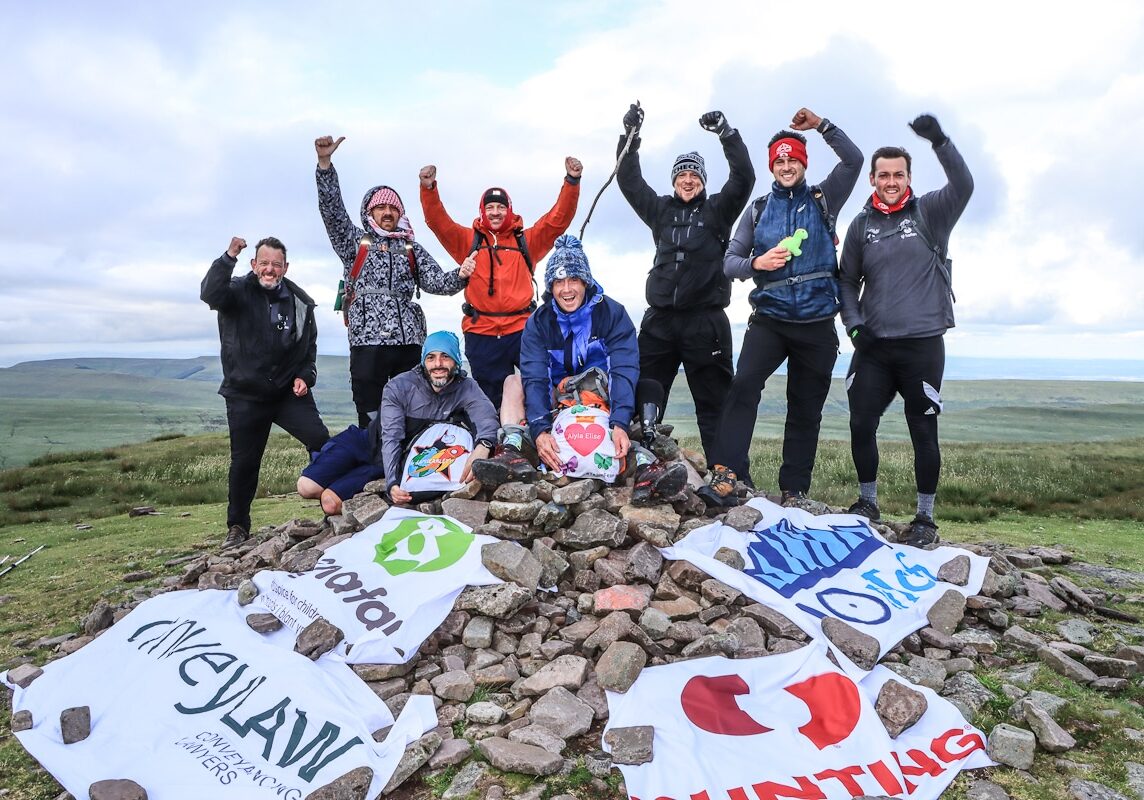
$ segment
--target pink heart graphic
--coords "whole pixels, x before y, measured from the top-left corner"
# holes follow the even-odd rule
[[[564,434],[567,442],[580,456],[586,456],[594,451],[605,438],[605,430],[601,425],[593,423],[586,426],[579,423],[574,423],[567,426]]]

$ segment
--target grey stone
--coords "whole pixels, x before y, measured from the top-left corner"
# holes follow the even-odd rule
[[[471,611],[497,619],[509,618],[534,597],[532,592],[514,583],[505,583],[491,586],[467,588],[458,598],[454,606],[456,610]]]
[[[9,670],[7,674],[7,681],[23,688],[26,688],[35,680],[43,674],[43,670],[33,664],[22,664]]]
[[[640,581],[650,584],[656,583],[663,567],[663,557],[657,548],[645,541],[640,541],[629,550],[623,572],[625,579],[632,581]]]
[[[333,649],[345,638],[342,630],[320,616],[300,632],[295,642],[294,651],[314,661]]]
[[[583,642],[582,646],[585,651],[603,650],[619,639],[629,637],[635,626],[628,610],[618,610],[609,613]],[[647,610],[642,608],[641,613]]]
[[[949,589],[935,602],[927,612],[927,618],[931,627],[951,636],[957,628],[964,616],[966,601],[964,595],[953,589]]]
[[[919,656],[912,656],[906,664],[886,664],[888,668],[915,684],[937,691],[942,689],[948,676],[947,670],[943,662]]]
[[[1045,640],[1039,636],[1028,631],[1018,626],[1013,626],[1006,630],[1002,635],[1002,641],[1007,644],[1018,648],[1022,650],[1035,653],[1042,647],[1046,646]]]
[[[489,725],[496,724],[502,721],[506,715],[506,710],[494,702],[486,701],[474,702],[466,708],[466,717],[467,721],[478,724]]]
[[[1064,612],[1068,610],[1068,604],[1066,603],[1049,589],[1047,585],[1030,579],[1026,577],[1024,580],[1024,584],[1026,591],[1028,597],[1037,601],[1050,610],[1057,612]]]
[[[1092,645],[1094,641],[1095,626],[1083,619],[1072,617],[1057,623],[1057,631],[1067,641],[1073,644],[1087,647]]]
[[[880,647],[878,641],[873,637],[858,630],[841,620],[831,617],[826,617],[822,622],[822,629],[825,636],[860,668],[868,670],[873,668],[878,660]]]
[[[609,646],[597,662],[595,667],[597,682],[602,689],[625,693],[636,680],[647,661],[647,654],[639,645],[629,642],[616,642]]]
[[[565,688],[557,686],[534,703],[529,712],[529,718],[533,723],[542,725],[564,739],[581,735],[589,729],[594,718],[594,711],[589,705],[579,699]]]
[[[533,520],[532,525],[546,534],[550,534],[572,523],[575,517],[568,507],[557,503],[549,502],[542,507]]]
[[[1094,605],[1093,601],[1071,581],[1066,578],[1057,576],[1049,582],[1049,588],[1070,605],[1082,611],[1087,611],[1092,609]]]
[[[969,709],[972,715],[976,715],[984,706],[994,698],[993,693],[982,684],[971,672],[960,672],[948,678],[940,694],[948,699],[958,701],[960,705]]]
[[[737,550],[727,547],[720,547],[714,554],[714,559],[736,570],[740,571],[744,569],[745,565],[745,561],[743,557]]]
[[[1025,552],[1015,551],[1005,551],[1004,554],[1011,564],[1021,569],[1031,569],[1043,566],[1043,563],[1040,557]]]
[[[560,554],[538,539],[532,542],[532,553],[541,565],[541,574],[537,584],[542,588],[554,587],[569,568],[569,562]]]
[[[576,697],[592,708],[596,720],[606,720],[609,714],[606,696],[596,681],[594,676],[590,675],[585,683],[576,693]]]
[[[737,530],[746,532],[753,530],[755,525],[762,519],[763,514],[751,506],[741,505],[731,509],[725,516],[723,522],[724,524]]]
[[[993,634],[985,630],[967,629],[953,634],[952,638],[956,644],[955,649],[960,650],[966,647],[972,647],[979,653],[995,653],[997,649],[997,641]]]
[[[491,737],[478,742],[477,748],[493,767],[503,771],[542,776],[555,774],[562,768],[564,761],[560,755],[536,746],[512,741],[497,737]]]
[[[1021,770],[1028,770],[1033,765],[1036,743],[1035,735],[1030,731],[1003,723],[994,727],[988,736],[987,753],[994,761]]]
[[[60,715],[61,736],[64,744],[70,744],[82,741],[90,735],[91,729],[90,707],[84,706],[64,709]]]
[[[603,510],[598,509],[587,512],[578,517],[571,527],[557,531],[553,536],[557,542],[571,548],[580,550],[599,546],[618,547],[622,545],[627,531],[626,523]]]
[[[1083,663],[1101,677],[1126,678],[1133,678],[1137,673],[1139,668],[1134,660],[1127,659],[1113,658],[1096,654],[1090,654],[1083,657]]]
[[[488,502],[451,497],[442,500],[442,510],[444,514],[453,518],[475,530],[483,525],[488,520]]]
[[[581,687],[587,678],[591,666],[589,661],[582,656],[569,654],[560,656],[521,682],[517,687],[522,696],[537,696],[545,694],[558,686],[568,690],[575,690]]]
[[[374,774],[372,768],[362,766],[348,772],[331,782],[306,795],[306,800],[366,800],[367,793]]]
[[[15,733],[31,729],[34,723],[33,716],[31,712],[27,710],[21,710],[13,713],[11,718],[10,727],[12,732]]]
[[[1038,690],[1034,690],[1015,701],[1008,711],[1009,718],[1018,723],[1025,722],[1025,705],[1030,702],[1043,710],[1053,719],[1057,719],[1058,715],[1067,703],[1066,699]]]
[[[148,800],[148,795],[144,787],[129,779],[107,779],[92,783],[89,787],[89,800]]]
[[[1123,678],[1104,677],[1100,677],[1088,684],[1091,689],[1112,693],[1118,693],[1124,691],[1128,685],[1128,680]]]
[[[604,736],[604,741],[611,750],[612,761],[616,764],[637,765],[650,762],[654,757],[653,747],[654,731],[653,726],[633,726],[635,727],[613,728],[607,731]]]
[[[479,616],[473,616],[464,628],[461,639],[465,646],[474,649],[487,648],[491,646],[495,627],[495,621],[489,617]]]
[[[928,708],[928,702],[922,693],[898,681],[892,679],[885,682],[879,692],[874,708],[891,738],[895,738],[918,721]]]
[[[382,791],[384,795],[391,792],[403,783],[415,772],[426,763],[441,745],[442,741],[441,735],[434,731],[430,731],[408,746],[402,756],[394,773]]]
[[[1077,744],[1075,739],[1056,722],[1046,710],[1027,698],[1022,701],[1025,720],[1035,735],[1038,743],[1043,750],[1052,753],[1060,753],[1074,748]]]
[[[389,504],[377,494],[362,492],[343,502],[342,514],[362,529],[381,519],[389,508]]]
[[[967,555],[959,555],[944,563],[937,572],[937,580],[955,585],[964,586],[968,583],[971,569],[971,561]]]
[[[459,737],[452,739],[445,739],[442,744],[429,760],[428,767],[434,770],[456,765],[465,761],[472,754],[472,744],[465,739]],[[471,762],[476,765],[481,762]]]
[[[587,500],[597,489],[599,485],[593,478],[574,481],[565,486],[554,489],[552,493],[552,502],[563,505],[570,505]]]
[[[1126,762],[1127,782],[1130,790],[1140,798],[1140,800],[1144,800],[1144,765],[1133,762]]]
[[[533,724],[511,731],[508,735],[508,740],[515,742],[540,747],[550,752],[558,754],[562,753],[567,746],[567,742],[543,726]]]
[[[253,630],[264,635],[281,629],[283,625],[281,621],[271,613],[265,612],[247,615],[246,620],[246,624]]]
[[[1068,785],[1069,795],[1075,800],[1130,800],[1126,796],[1100,783],[1081,779],[1072,779]]]
[[[664,638],[671,624],[669,617],[662,610],[649,607],[642,612],[639,621],[639,627],[645,631],[652,639]]]
[[[479,761],[471,761],[461,768],[441,795],[442,800],[464,800],[473,794],[481,780],[486,774],[488,770],[487,765]],[[471,753],[471,745],[463,740],[450,740],[444,743],[439,753],[455,741],[464,743],[466,753]],[[429,762],[431,768],[438,754],[435,754]],[[455,750],[460,745],[454,745],[451,749]]]
[[[1093,683],[1098,677],[1094,671],[1065,654],[1051,647],[1043,647],[1036,652],[1040,661],[1055,671],[1077,682],[1086,684]]]
[[[627,526],[628,533],[658,546],[665,542],[670,546],[671,538],[679,528],[681,517],[670,505],[634,506],[629,504],[620,507],[618,514]]]
[[[730,622],[725,633],[733,634],[739,639],[741,649],[751,648],[762,650],[766,649],[767,638],[758,622],[749,617],[741,616]]]
[[[713,604],[733,605],[738,598],[742,596],[741,591],[722,582],[714,578],[711,578],[702,582],[700,587],[701,595]]]
[[[236,601],[241,606],[249,605],[259,594],[259,590],[252,580],[246,579],[240,583],[236,592]]]
[[[1010,800],[1009,794],[999,785],[990,781],[984,780],[977,780],[970,785],[966,792],[966,800]]]
[[[1006,607],[1010,609],[1013,613],[1019,616],[1030,617],[1040,617],[1044,612],[1043,604],[1034,599],[1024,595],[1015,595],[1006,601]]]
[[[789,619],[780,613],[764,605],[755,603],[747,606],[742,611],[743,615],[755,620],[761,625],[767,634],[784,638],[802,641],[808,638],[805,632]]]
[[[532,538],[533,532],[527,523],[515,523],[492,519],[473,532],[500,539],[511,541],[525,541]]]
[[[106,601],[99,600],[90,612],[86,615],[81,624],[83,632],[88,635],[93,635],[109,627],[113,624],[114,612]]]
[[[475,691],[475,683],[469,674],[463,670],[452,670],[433,678],[430,682],[435,694],[442,699],[466,702],[470,699]]]
[[[713,655],[721,655],[731,658],[736,657],[742,644],[734,634],[726,633],[712,633],[703,636],[687,644],[681,651],[681,656],[688,658],[695,658]]]
[[[1132,645],[1120,645],[1114,655],[1117,659],[1131,660],[1135,661],[1139,670],[1144,670],[1144,646]]]
[[[495,500],[489,503],[488,513],[493,519],[513,523],[531,523],[545,504],[538,499],[523,503],[517,503]]]
[[[494,500],[516,503],[527,503],[539,498],[536,485],[519,482],[510,482],[498,486],[494,491],[492,496]]]

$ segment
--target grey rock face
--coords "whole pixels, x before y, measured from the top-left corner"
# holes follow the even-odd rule
[[[1075,617],[1060,621],[1057,625],[1058,632],[1065,640],[1073,644],[1087,647],[1092,645],[1094,641],[1095,626],[1086,620]]]
[[[520,743],[497,737],[492,737],[480,741],[477,746],[481,753],[495,768],[509,772],[517,772],[530,775],[550,775],[559,771],[565,762],[560,755],[536,746]]]
[[[104,601],[98,601],[89,614],[85,616],[81,624],[83,632],[88,635],[93,635],[111,626],[114,618],[114,613],[110,606]]]
[[[994,761],[1021,770],[1027,770],[1033,765],[1036,743],[1035,735],[1030,731],[1002,723],[994,727],[988,736],[987,753]]]

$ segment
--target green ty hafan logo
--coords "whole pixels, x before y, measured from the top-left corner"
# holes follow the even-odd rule
[[[374,561],[383,567],[392,577],[411,572],[431,572],[445,569],[457,563],[466,553],[474,540],[473,534],[466,532],[450,518],[425,516],[402,519],[392,530],[384,534],[376,549]]]

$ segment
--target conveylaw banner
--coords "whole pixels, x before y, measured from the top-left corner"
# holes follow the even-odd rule
[[[660,550],[666,558],[687,560],[707,573],[781,613],[815,638],[823,638],[822,619],[833,617],[876,639],[880,645],[879,658],[911,632],[928,625],[927,612],[951,588],[967,597],[979,592],[989,560],[955,547],[940,547],[930,551],[890,543],[877,534],[863,517],[846,514],[816,516],[800,509],[785,508],[760,498],[747,504],[764,514],[752,531],[745,532],[717,523],[693,531],[673,546]],[[969,578],[964,586],[937,580],[941,566],[959,556],[969,559]],[[744,558],[745,568],[741,572],[713,559],[720,547],[732,548]],[[859,678],[865,672],[846,659],[844,665]]]
[[[392,775],[408,743],[438,724],[432,702],[407,705],[383,744],[374,743],[372,733],[395,722],[385,704],[344,664],[330,660],[319,664],[280,646],[269,644],[245,623],[246,610],[237,605],[234,591],[171,592],[146,601],[83,649],[45,666],[43,674],[24,689],[14,687],[13,709],[31,711],[33,727],[16,734],[22,744],[74,797],[87,797],[90,784],[100,780],[129,779],[145,788],[151,800],[299,800],[355,768],[367,767],[374,771],[369,796],[376,796]],[[65,745],[61,732],[61,712],[85,706],[90,709],[91,735],[80,741]]]
[[[922,689],[929,707],[919,721],[892,740],[873,707],[883,682],[901,679],[879,666],[860,683],[839,670],[829,659],[823,643],[813,643],[797,651],[769,657],[739,660],[711,657],[646,668],[626,693],[607,692],[609,714],[604,747],[612,753],[607,734],[617,728],[652,727],[652,760],[638,765],[619,765],[632,800],[775,800],[779,798],[810,798],[814,800],[847,800],[858,795],[909,797],[913,800],[936,800],[961,769],[991,766],[984,735],[966,722],[954,706],[927,689]]]
[[[456,598],[466,586],[502,583],[482,565],[481,547],[499,541],[489,536],[473,534],[469,527],[451,517],[392,507],[380,520],[326,551],[313,569],[305,572],[262,571],[252,578],[261,593],[252,604],[274,613],[294,635],[320,616],[342,630],[346,637],[336,654],[344,654],[348,644],[347,663],[397,664],[407,662],[450,612]]]

